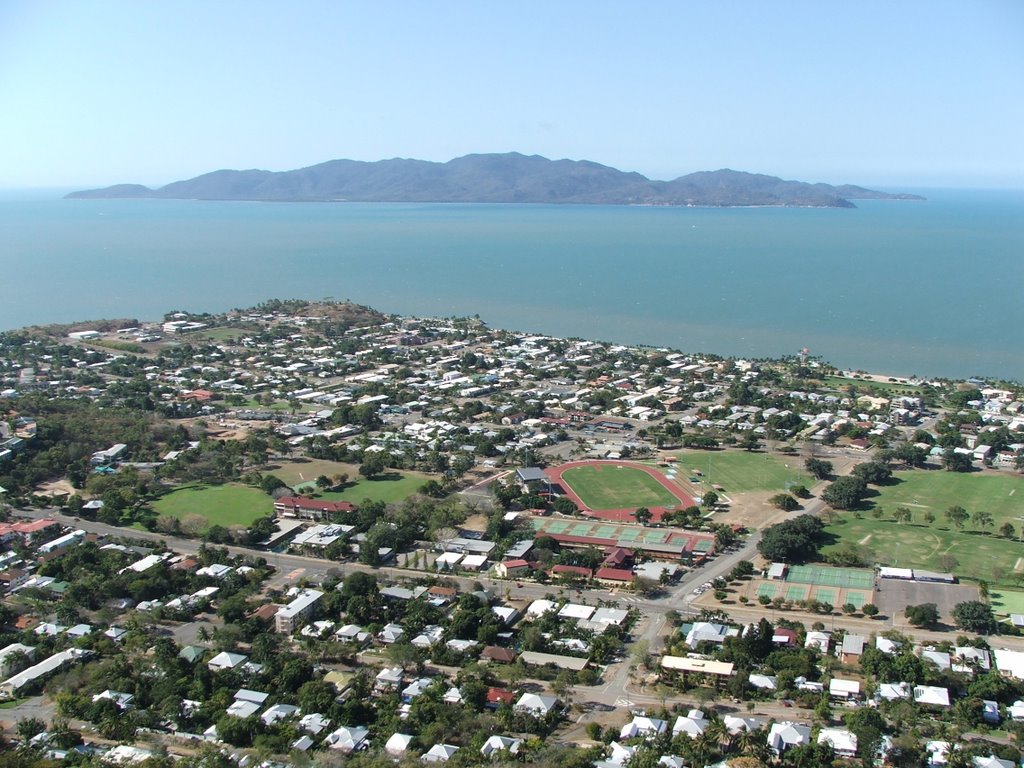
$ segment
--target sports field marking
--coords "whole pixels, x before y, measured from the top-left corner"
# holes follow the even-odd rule
[[[1016,487],[1009,492],[1008,496],[1012,496],[1015,494],[1016,490]]]
[[[1017,559],[1014,567],[1014,571],[1019,571],[1024,570],[1024,557],[1022,557]]]
[[[873,534],[868,534],[862,539],[858,542],[861,545],[865,545],[869,543],[873,536]]]

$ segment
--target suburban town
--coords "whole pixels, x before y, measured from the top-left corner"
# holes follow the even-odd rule
[[[845,765],[1007,768],[1024,764],[1024,392],[1016,382],[931,380],[840,370],[804,350],[782,360],[749,360],[497,330],[478,318],[417,318],[388,315],[349,302],[276,301],[215,315],[173,311],[155,323],[133,319],[26,328],[0,335],[0,766],[237,766],[536,765],[578,768],[672,768]]]

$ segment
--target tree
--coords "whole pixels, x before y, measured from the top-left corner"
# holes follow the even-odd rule
[[[866,494],[867,484],[862,478],[850,476],[839,478],[826,488],[821,497],[831,508],[842,510],[853,509],[859,505]]]
[[[316,478],[315,482],[316,486],[322,490],[325,490],[331,488],[333,484],[330,478],[325,475],[321,474]]]
[[[972,521],[976,527],[983,528],[983,529],[992,527],[995,524],[991,513],[983,510],[977,510],[972,515]]]
[[[952,615],[958,627],[965,630],[983,634],[987,634],[994,631],[996,625],[991,607],[986,603],[979,601],[968,601],[959,603],[953,608]]]
[[[17,732],[19,737],[27,744],[34,736],[46,730],[46,722],[36,717],[30,717],[28,718],[22,718],[17,721]]]
[[[894,519],[899,523],[909,523],[912,518],[912,511],[906,507],[897,507],[893,514]]]
[[[1000,526],[999,531],[1000,536],[1009,539],[1013,539],[1015,536],[1015,528],[1010,522],[1006,522]]]
[[[946,518],[958,529],[962,529],[964,525],[969,518],[969,514],[962,506],[954,505],[947,509],[945,513]]]
[[[859,464],[853,469],[852,474],[861,479],[868,484],[878,485],[883,484],[892,478],[892,470],[886,463],[879,461],[873,461]]]
[[[942,461],[943,466],[947,471],[960,472],[969,472],[972,468],[972,460],[970,455],[957,452],[954,448],[947,448],[943,454]]]
[[[833,473],[833,464],[829,461],[812,458],[808,458],[805,463],[805,470],[818,480],[825,480],[830,478]]]
[[[865,603],[861,608],[862,613],[866,616],[871,617],[876,616],[879,612],[878,607],[872,603]]]
[[[646,525],[652,518],[652,514],[648,508],[644,507],[638,507],[634,513],[635,520],[642,525]]]
[[[936,603],[925,603],[923,604],[907,606],[905,610],[905,616],[912,625],[919,627],[924,627],[929,628],[934,626],[939,623],[940,615]]]
[[[779,524],[767,528],[763,531],[761,540],[758,544],[758,550],[769,561],[802,562],[816,557],[824,525],[821,520],[810,515],[803,514]]]
[[[789,512],[798,509],[800,505],[798,501],[794,497],[787,493],[780,493],[770,498],[769,501],[772,505],[781,510]]]
[[[383,452],[377,451],[365,451],[363,455],[362,462],[359,468],[359,474],[370,480],[382,474],[387,468],[387,460]]]
[[[934,513],[929,510],[924,513],[923,518],[926,524],[931,525],[935,523],[936,517]]]
[[[715,506],[719,500],[719,495],[715,490],[710,490],[703,494],[702,499],[703,506],[710,508]]]

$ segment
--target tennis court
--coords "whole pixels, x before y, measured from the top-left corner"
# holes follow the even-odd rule
[[[757,597],[767,597],[771,599],[776,598],[777,586],[775,583],[763,583],[758,586],[757,593]]]
[[[804,584],[817,586],[861,589],[868,590],[873,588],[875,576],[874,571],[867,569],[845,568],[811,565],[794,565],[789,568],[785,580],[789,584]]]
[[[784,596],[786,600],[796,602],[808,599],[809,587],[800,585],[790,585],[786,587]]]

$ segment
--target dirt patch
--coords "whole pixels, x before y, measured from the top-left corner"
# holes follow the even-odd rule
[[[731,525],[740,525],[749,529],[759,529],[780,522],[795,513],[787,513],[780,510],[767,501],[776,494],[768,491],[752,491],[742,493],[730,494],[728,497],[731,502],[726,511],[716,512],[713,517],[713,522]]]
[[[460,527],[464,529],[481,532],[486,531],[488,524],[488,519],[485,515],[479,514],[473,514],[466,519]]]
[[[64,479],[60,479],[40,484],[35,489],[36,493],[43,495],[57,496],[64,495],[69,496],[79,492],[72,486],[70,482]]]

